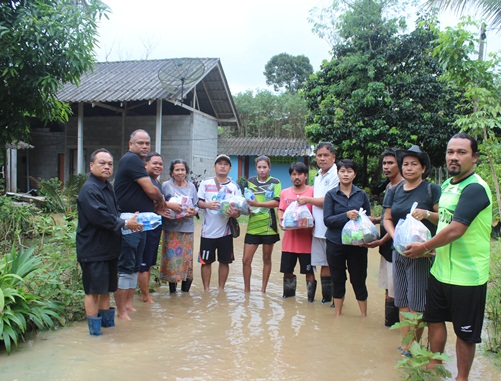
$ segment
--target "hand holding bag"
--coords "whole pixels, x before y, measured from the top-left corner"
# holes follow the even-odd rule
[[[314,222],[313,217],[310,211],[306,205],[298,205],[297,201],[293,201],[285,210],[283,216],[283,226],[284,230],[300,229],[307,228],[311,228],[314,226]]]
[[[342,244],[347,245],[361,246],[379,239],[379,234],[375,225],[371,222],[369,218],[366,214],[366,211],[360,208],[358,216],[356,220],[349,220],[344,226],[342,230]]]
[[[412,217],[412,213],[419,203],[414,202],[411,208],[410,213],[406,216],[405,220],[400,219],[395,229],[393,244],[396,251],[403,255],[406,246],[413,242],[424,242],[431,239],[431,234],[428,228],[420,221]]]

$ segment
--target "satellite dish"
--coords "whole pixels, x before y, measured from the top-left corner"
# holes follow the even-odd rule
[[[158,76],[163,88],[168,91],[169,95],[174,96],[180,91],[180,99],[183,103],[184,91],[184,87],[196,81],[201,78],[205,71],[204,63],[199,59],[191,58],[177,58],[171,60],[159,69]]]

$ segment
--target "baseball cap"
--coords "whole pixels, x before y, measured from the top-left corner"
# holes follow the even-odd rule
[[[219,154],[215,160],[214,164],[218,163],[220,161],[224,160],[228,162],[231,167],[231,160],[228,156],[224,154],[220,154],[220,156]]]

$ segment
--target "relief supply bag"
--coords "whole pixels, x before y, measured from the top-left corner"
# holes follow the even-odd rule
[[[169,213],[168,218],[171,219],[180,219],[185,217],[186,215],[186,211],[189,207],[193,207],[193,205],[191,197],[184,195],[180,195],[176,194],[176,195],[170,198],[169,202],[177,203],[182,205],[182,211],[178,213],[175,212],[171,209],[169,209]]]
[[[306,205],[298,205],[297,201],[293,201],[285,210],[283,216],[283,226],[284,230],[300,229],[307,228],[311,228],[314,226],[314,222],[313,217],[310,211]]]
[[[411,243],[416,242],[424,242],[431,239],[431,234],[428,228],[420,221],[411,216],[416,207],[417,207],[418,203],[414,202],[409,213],[405,219],[400,219],[395,229],[393,244],[396,251],[404,256],[405,247]]]
[[[220,211],[223,216],[227,216],[226,211],[229,206],[235,210],[238,210],[241,215],[250,215],[250,209],[246,198],[241,196],[227,195],[226,198],[220,201]]]
[[[342,230],[342,243],[345,245],[349,245],[360,246],[374,241],[379,239],[379,234],[375,226],[366,214],[366,212],[364,209],[360,208],[358,216],[356,220],[349,220],[344,226]]]

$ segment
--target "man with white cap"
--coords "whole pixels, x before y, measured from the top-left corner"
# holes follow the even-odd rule
[[[198,205],[204,211],[199,258],[201,265],[201,274],[204,290],[209,291],[211,275],[211,265],[216,259],[216,250],[219,264],[219,289],[223,290],[229,274],[229,264],[234,260],[233,239],[228,223],[229,217],[239,218],[239,211],[230,207],[226,209],[224,214],[220,210],[220,198],[218,198],[218,194],[224,193],[226,198],[233,196],[242,196],[241,191],[238,185],[228,177],[231,167],[231,160],[227,155],[221,154],[216,157],[214,164],[215,177],[204,179],[199,186],[198,195],[199,200]]]

